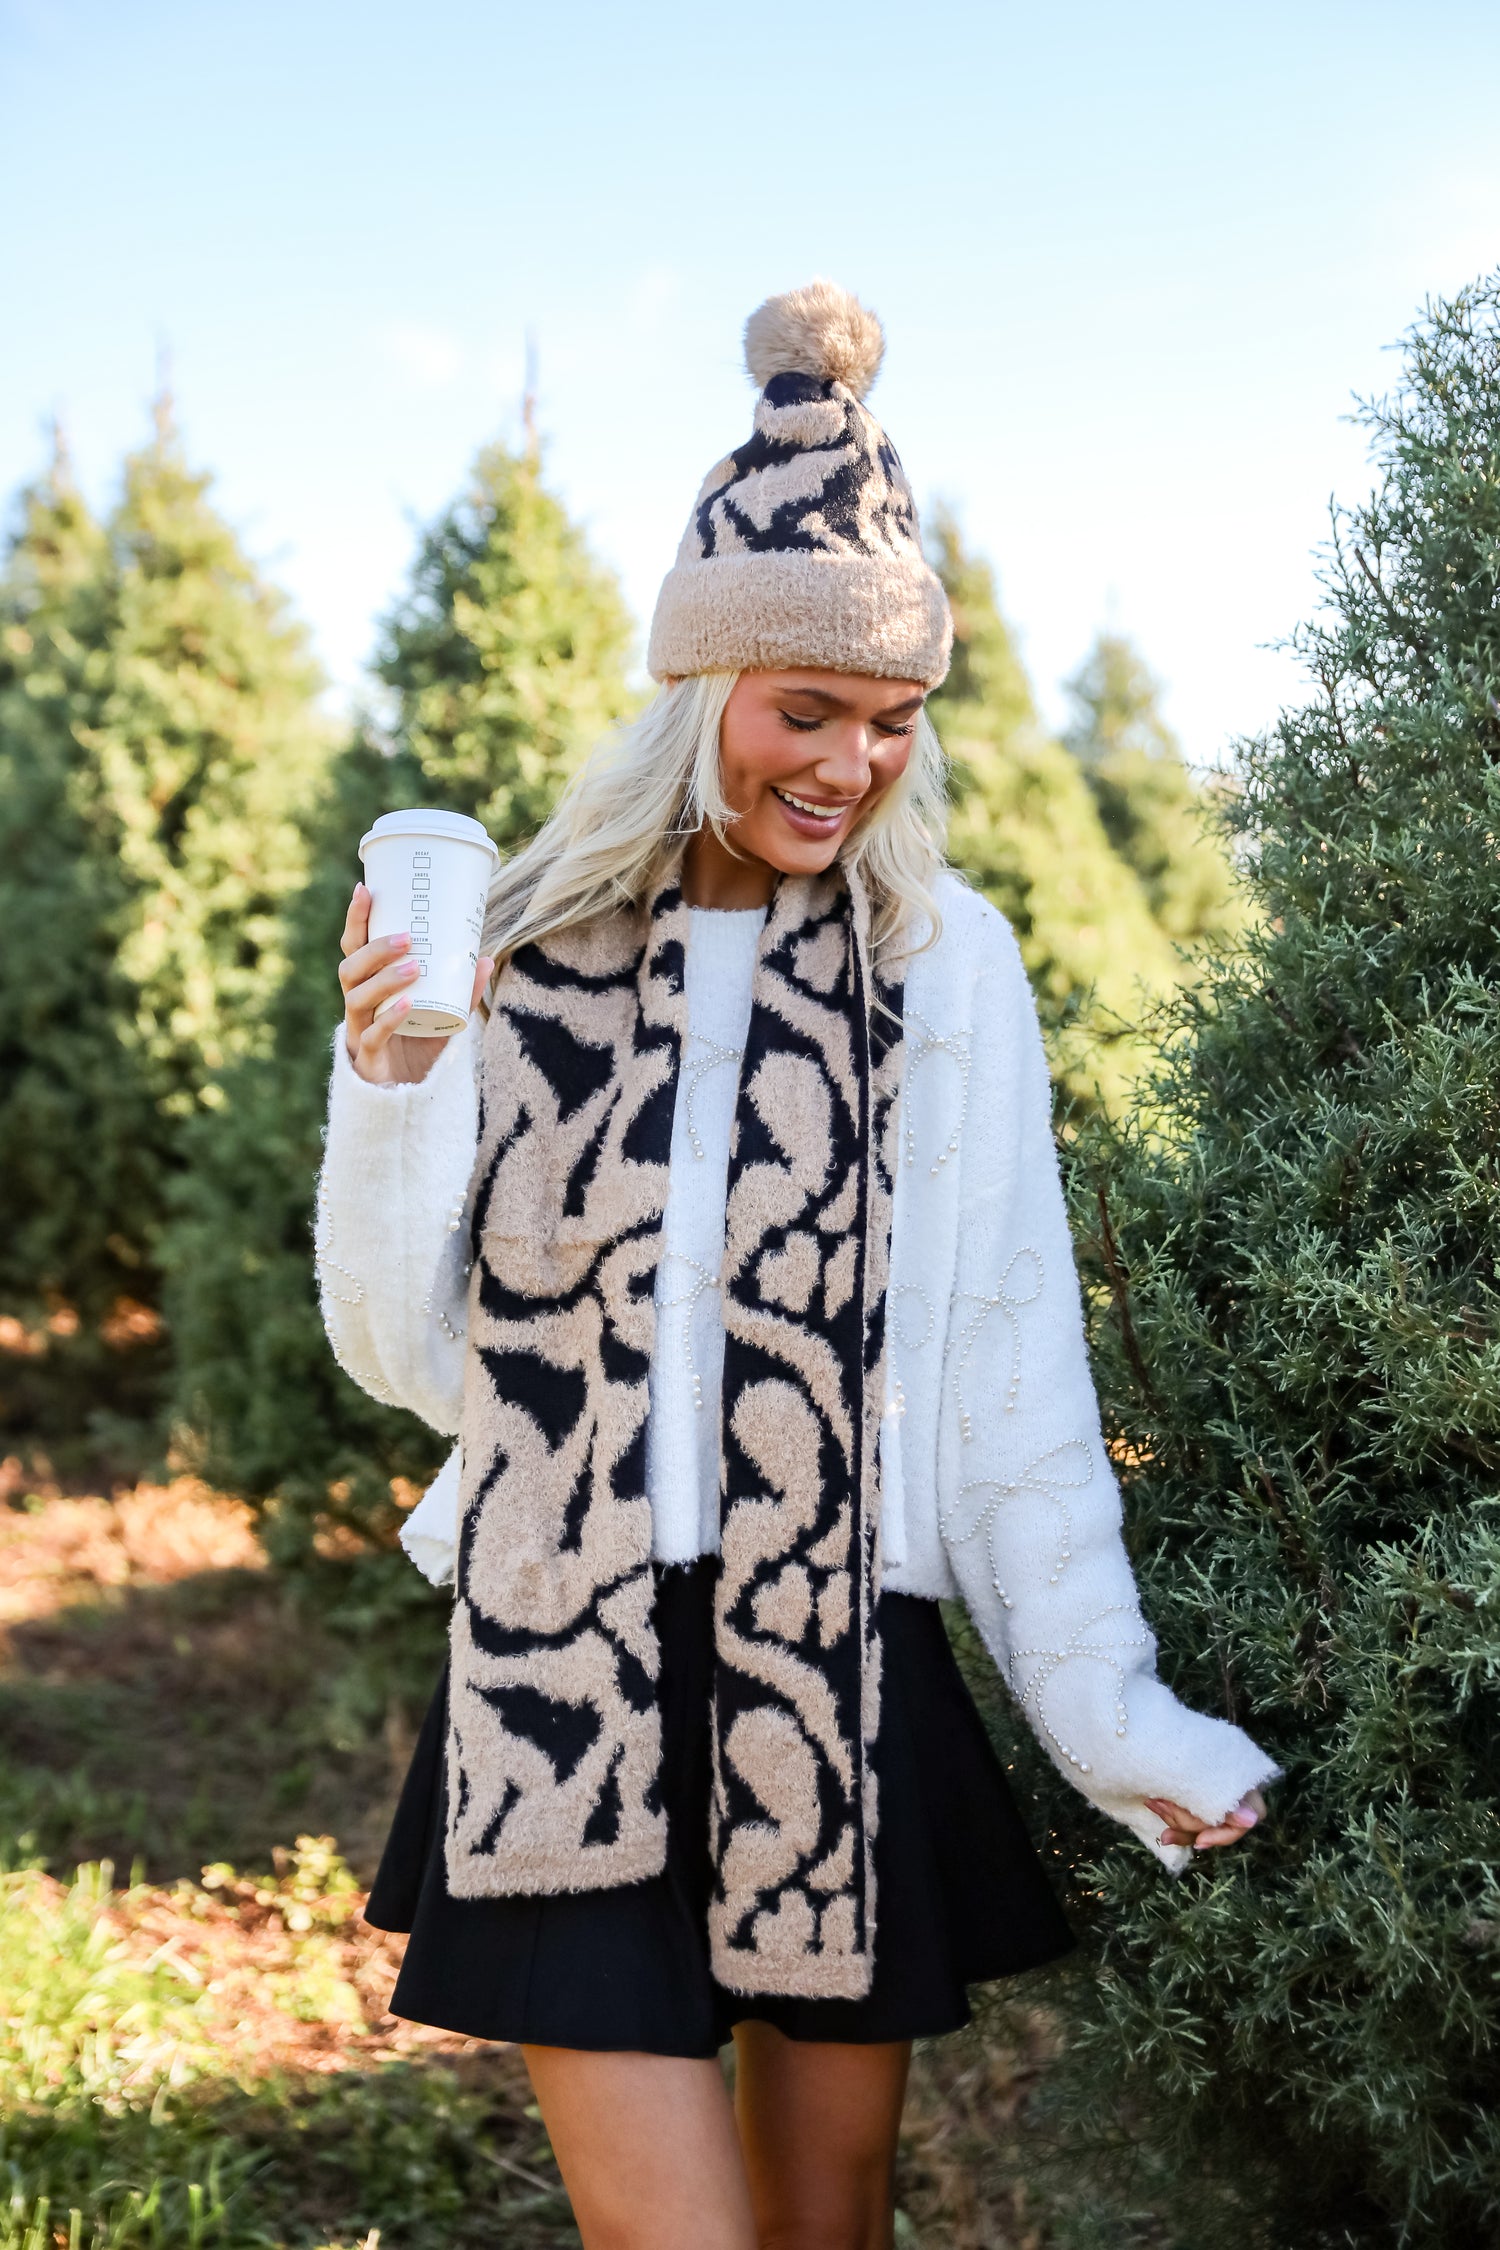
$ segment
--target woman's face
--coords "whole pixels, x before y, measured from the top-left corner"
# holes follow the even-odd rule
[[[746,672],[738,679],[724,711],[720,734],[720,784],[733,817],[727,838],[734,849],[786,874],[814,874],[828,868],[852,830],[902,776],[910,757],[916,721],[925,696],[920,684],[799,669],[780,672]]]

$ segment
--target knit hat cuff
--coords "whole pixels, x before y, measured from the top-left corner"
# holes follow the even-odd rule
[[[656,680],[725,671],[810,668],[938,685],[948,670],[953,627],[944,590],[932,570],[891,556],[760,550],[678,562],[663,581],[649,640],[647,667]]]

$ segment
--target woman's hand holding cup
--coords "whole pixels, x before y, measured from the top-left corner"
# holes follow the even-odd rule
[[[340,942],[343,959],[338,973],[345,1000],[345,1035],[350,1061],[357,1074],[368,1082],[388,1084],[417,1083],[426,1078],[446,1042],[440,1039],[399,1037],[412,1003],[409,990],[418,977],[418,963],[410,957],[411,937],[405,933],[369,940],[371,893],[363,881],[354,888]],[[492,972],[494,962],[481,955],[476,968],[470,1007],[476,1006]],[[389,999],[392,1003],[376,1021],[376,1010]]]

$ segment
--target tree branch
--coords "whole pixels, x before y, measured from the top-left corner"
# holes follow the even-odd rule
[[[1126,1355],[1146,1398],[1159,1411],[1161,1404],[1148,1370],[1135,1332],[1129,1304],[1128,1283],[1108,1207],[1105,1187],[1101,1183],[1097,1189],[1097,1199],[1101,1218],[1103,1258],[1120,1324]]]

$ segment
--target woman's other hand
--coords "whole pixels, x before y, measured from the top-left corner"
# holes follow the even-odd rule
[[[345,1000],[345,1034],[348,1054],[355,1072],[368,1082],[387,1084],[418,1083],[428,1075],[446,1042],[442,1039],[398,1036],[412,1003],[410,987],[415,983],[420,965],[411,958],[409,933],[369,940],[371,893],[362,882],[354,888],[340,942],[343,959],[338,973]],[[481,956],[477,965],[471,1008],[476,1005],[492,973],[493,961]],[[400,995],[376,1022],[375,1010],[392,995]]]
[[[1250,1791],[1222,1825],[1211,1826],[1183,1807],[1167,1799],[1145,1799],[1148,1808],[1168,1823],[1159,1840],[1162,1844],[1185,1845],[1197,1850],[1211,1849],[1238,1842],[1253,1829],[1266,1812],[1266,1802],[1259,1789]]]

